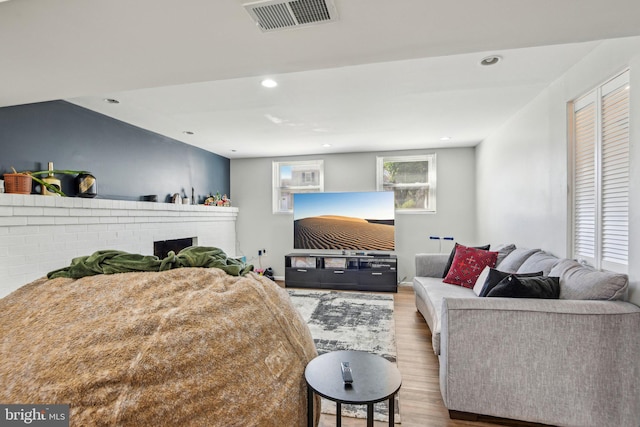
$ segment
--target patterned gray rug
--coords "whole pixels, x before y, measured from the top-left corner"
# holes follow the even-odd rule
[[[340,350],[359,350],[377,354],[396,364],[395,325],[393,315],[394,306],[392,295],[364,293],[311,290],[287,289],[292,301],[309,327],[319,354]],[[342,405],[342,415],[358,418],[366,418],[366,405]],[[388,401],[374,404],[374,420],[388,422]],[[322,398],[322,413],[335,414],[336,408],[334,403]],[[396,394],[395,411],[395,422],[400,423],[398,399]]]

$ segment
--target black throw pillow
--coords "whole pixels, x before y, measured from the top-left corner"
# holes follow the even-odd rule
[[[547,277],[541,276],[524,278],[511,275],[504,279],[489,292],[487,297],[501,297],[524,298],[558,299],[560,294],[560,286],[558,277]]]
[[[512,275],[519,277],[535,277],[544,275],[542,271],[531,273],[524,273],[518,274],[505,272],[492,268],[491,268],[480,293],[478,297],[486,297],[489,292],[503,280],[508,277]]]
[[[456,242],[451,252],[447,263],[443,273],[442,278],[446,277],[452,265],[456,250],[459,245],[457,242]],[[484,250],[489,250],[490,246],[490,244],[487,245],[475,247],[473,248]]]

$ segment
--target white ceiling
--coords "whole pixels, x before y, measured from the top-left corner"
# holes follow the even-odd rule
[[[0,5],[0,107],[61,98],[124,121],[231,158],[476,145],[592,49],[600,39],[640,35],[640,1],[631,0],[334,0],[338,13],[337,22],[268,33],[257,28],[238,0],[10,0]],[[504,60],[492,67],[481,67],[478,61],[488,54],[500,54]],[[258,84],[263,77],[273,77],[280,85],[268,90]],[[121,104],[106,104],[103,98],[117,98]]]

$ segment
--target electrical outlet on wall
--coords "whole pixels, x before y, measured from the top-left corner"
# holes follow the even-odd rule
[[[265,249],[259,249],[258,251],[258,255],[259,257],[262,256],[267,256],[267,250]]]

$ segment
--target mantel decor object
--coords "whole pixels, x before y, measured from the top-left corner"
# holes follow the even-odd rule
[[[41,180],[49,185],[41,185],[41,194],[49,196],[61,196],[61,183],[60,179],[56,178],[54,174],[53,162],[48,162],[48,174]],[[59,191],[50,191],[49,188],[53,188]]]
[[[32,189],[32,176],[28,174],[18,173],[14,169],[14,173],[4,173],[5,189],[5,193],[20,194],[30,194]]]
[[[82,172],[76,176],[75,180],[77,188],[77,194],[79,197],[90,198],[94,198],[97,194],[97,184],[96,179],[91,173],[84,171],[86,172]]]

